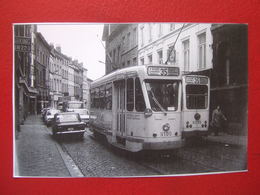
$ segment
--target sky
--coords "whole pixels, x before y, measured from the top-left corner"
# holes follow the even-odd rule
[[[102,46],[106,44],[101,42],[103,30],[103,24],[91,24],[87,23],[85,24],[37,24],[37,31],[40,32],[49,44],[53,42],[54,46],[58,45],[61,46],[61,52],[67,56],[72,58],[74,60],[78,60],[79,62],[83,62],[83,66],[88,69],[87,77],[93,80],[102,77],[105,73],[105,64],[100,62],[105,62],[105,48]]]

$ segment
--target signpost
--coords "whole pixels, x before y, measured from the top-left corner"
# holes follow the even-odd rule
[[[16,51],[25,52],[30,52],[31,50],[31,38],[25,37],[15,37],[15,49]]]

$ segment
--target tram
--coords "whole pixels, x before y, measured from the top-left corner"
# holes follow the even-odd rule
[[[207,77],[194,75],[181,75],[178,67],[163,65],[142,65],[121,69],[111,73],[93,82],[92,82],[90,91],[91,97],[90,122],[90,130],[97,134],[103,134],[109,143],[117,147],[133,152],[137,152],[143,150],[157,150],[178,148],[183,146],[185,137],[198,133],[206,133],[208,129],[209,93],[209,80]]]

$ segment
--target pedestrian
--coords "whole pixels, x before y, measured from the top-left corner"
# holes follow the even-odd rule
[[[227,119],[222,112],[220,106],[218,105],[216,109],[213,110],[212,114],[212,118],[211,125],[213,129],[215,137],[216,136],[218,136],[219,131],[220,133],[221,128],[223,128],[223,122],[226,121],[227,121]]]

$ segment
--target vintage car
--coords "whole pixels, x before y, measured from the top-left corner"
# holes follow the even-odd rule
[[[80,115],[78,113],[72,112],[62,112],[64,113],[59,113],[55,114],[53,122],[52,131],[53,135],[55,136],[63,134],[76,134],[80,137],[83,138],[85,130],[85,123],[81,121]]]
[[[45,116],[48,110],[53,109],[49,107],[47,108],[43,108],[41,111],[42,120],[45,121]]]
[[[47,126],[50,126],[52,124],[54,117],[54,116],[56,113],[60,113],[60,111],[56,109],[50,109],[46,111],[44,118],[44,120]]]
[[[89,124],[89,111],[86,109],[75,109],[73,110],[74,112],[79,114],[82,122],[84,122],[87,127]]]

